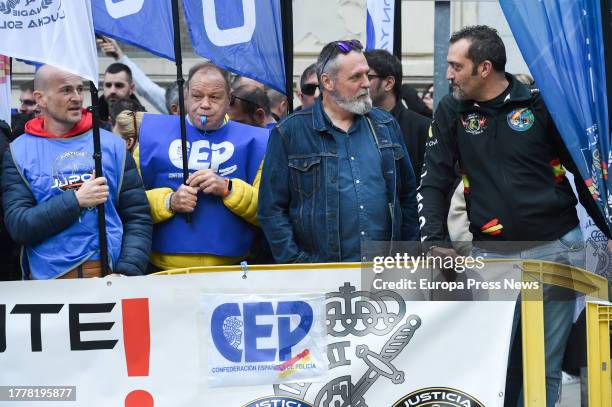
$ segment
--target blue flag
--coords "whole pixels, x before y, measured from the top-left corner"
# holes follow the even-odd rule
[[[394,20],[395,0],[367,0],[366,23],[366,50],[377,49],[384,49],[393,54],[394,38]]]
[[[192,43],[196,53],[212,61],[217,66],[258,81],[285,94],[285,73],[281,24],[280,0],[183,0],[184,7]]]
[[[171,0],[92,0],[92,10],[95,32],[144,49],[154,54],[175,61],[173,28],[171,4]]]
[[[610,148],[610,124],[608,120],[608,108],[601,14],[599,0],[499,0],[514,36],[555,123],[583,179],[611,228],[612,226],[612,181],[608,177],[608,169],[612,164],[612,152]]]

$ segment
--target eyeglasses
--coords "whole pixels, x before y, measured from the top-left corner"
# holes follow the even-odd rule
[[[311,83],[307,83],[302,86],[301,92],[305,95],[309,96],[313,96],[316,92],[317,89],[319,85],[317,84]]]
[[[35,106],[36,104],[37,103],[33,100],[30,100],[26,99],[24,100],[20,100],[20,103],[27,106]]]
[[[242,97],[232,94],[230,97],[230,106],[234,106],[237,99],[247,103],[251,104],[257,107],[258,108],[264,108],[257,103]]]
[[[333,43],[334,45],[331,49],[322,66],[321,70],[319,74],[321,75],[325,72],[325,68],[330,59],[334,56],[339,55],[334,51],[337,50],[343,54],[348,54],[352,50],[362,51],[363,46],[359,40],[352,39],[354,40],[342,41],[337,41]]]

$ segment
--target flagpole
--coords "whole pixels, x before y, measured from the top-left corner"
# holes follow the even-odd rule
[[[172,4],[172,13],[174,33],[174,45],[178,91],[180,123],[181,141],[183,180],[183,184],[186,184],[189,174],[188,168],[187,145],[185,114],[185,106],[183,90],[184,88],[184,81],[182,71],[182,56],[180,36],[179,10],[178,5],[178,0],[171,0]],[[191,214],[185,213],[186,223],[190,223],[191,219]]]
[[[103,177],[101,145],[100,140],[99,116],[98,105],[98,91],[93,81],[90,81],[90,89],[92,101],[92,105],[88,110],[92,113],[94,150],[93,156],[95,165],[95,173],[96,177]],[[104,203],[97,206],[98,212],[98,218],[99,240],[100,254],[101,270],[102,276],[108,275],[109,268],[108,263],[108,254],[106,234],[105,209]]]
[[[13,58],[11,57],[9,57],[9,72],[10,78],[9,89],[12,94],[13,82]],[[9,123],[10,126],[13,123]]]
[[[393,53],[401,62],[402,58],[402,30],[401,26],[402,6],[402,0],[395,0],[394,5],[394,25],[393,32],[394,30],[393,43]]]
[[[14,81],[13,74],[13,58],[9,56],[9,75],[10,79],[9,88],[9,95],[13,94],[12,93],[13,85],[13,79]],[[12,133],[13,132],[12,121],[12,109],[10,110],[10,114],[9,116],[10,120],[8,124],[11,129],[11,137],[13,138],[14,136]],[[19,110],[16,111],[19,112]]]
[[[293,23],[292,0],[279,0],[281,5],[282,36],[283,38],[283,50],[285,70],[285,76],[286,80],[285,83],[289,112],[293,112],[293,51],[294,53],[293,44]]]

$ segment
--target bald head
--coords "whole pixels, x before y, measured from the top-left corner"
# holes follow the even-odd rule
[[[36,71],[34,82],[34,90],[33,95],[36,102],[40,108],[43,116],[45,116],[45,127],[50,126],[47,130],[53,132],[54,134],[61,135],[68,131],[77,123],[81,120],[83,99],[82,95],[83,89],[83,81],[79,76],[49,65],[44,65]]]
[[[232,84],[232,89],[236,89],[242,86],[249,86],[258,88],[264,91],[266,90],[265,85],[255,80],[248,78],[244,76],[236,76],[233,81]]]
[[[36,71],[34,79],[34,91],[46,91],[54,80],[60,79],[69,79],[77,78],[81,80],[79,76],[49,65],[44,65]]]

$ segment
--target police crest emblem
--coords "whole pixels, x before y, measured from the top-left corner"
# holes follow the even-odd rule
[[[529,130],[533,125],[535,121],[535,118],[531,109],[527,108],[519,108],[511,111],[507,116],[507,122],[510,128],[516,131],[523,132]]]
[[[395,403],[392,407],[415,406],[426,406],[455,407],[483,407],[485,405],[470,395],[462,391],[450,388],[442,387],[432,387],[418,390],[407,395]]]
[[[460,118],[462,125],[467,133],[471,134],[476,135],[482,134],[487,127],[487,118],[481,114],[477,113],[469,113],[471,114],[464,115]]]

